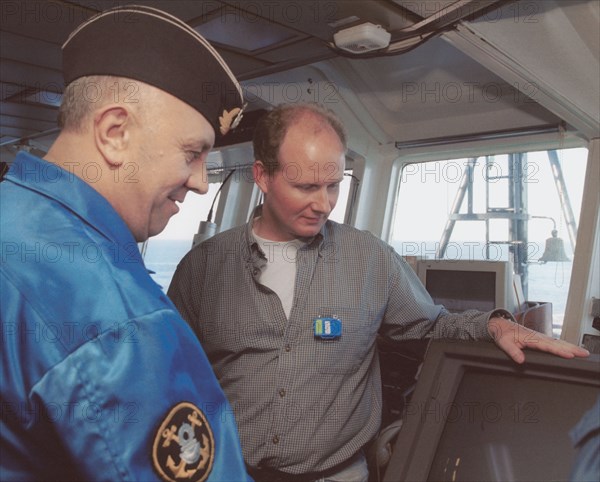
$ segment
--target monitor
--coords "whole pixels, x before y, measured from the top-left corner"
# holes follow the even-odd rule
[[[394,445],[393,453],[383,481],[436,481],[478,481],[520,481],[567,480],[576,454],[568,432],[594,404],[600,393],[600,356],[594,355],[584,359],[563,359],[550,354],[527,350],[525,363],[519,366],[491,342],[471,342],[435,339],[430,345],[413,395],[405,409],[403,426]]]
[[[513,285],[513,271],[512,262],[506,261],[467,260],[422,260],[417,263],[417,274],[436,304],[441,304],[451,312],[460,312],[470,309],[476,309],[482,311],[490,311],[496,308],[504,308],[511,312],[515,311],[515,301]]]

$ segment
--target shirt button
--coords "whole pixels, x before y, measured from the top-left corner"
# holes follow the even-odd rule
[[[290,352],[291,351],[291,347],[289,344],[285,346],[285,350],[286,352]]]
[[[273,444],[278,444],[279,442],[279,437],[276,435],[274,435],[272,440]]]
[[[279,390],[279,393],[280,397],[284,397],[286,394],[285,388],[284,390],[283,388]]]

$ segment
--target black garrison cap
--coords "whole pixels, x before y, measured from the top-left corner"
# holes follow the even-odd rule
[[[193,107],[205,117],[218,134],[224,135],[239,122],[243,108],[243,99],[241,87],[225,62],[205,38],[179,19],[158,9],[145,6],[132,5],[110,9],[93,16],[73,31],[62,47],[63,53],[63,71],[66,85],[83,76],[96,75],[108,75],[128,78],[145,82],[173,95]]]

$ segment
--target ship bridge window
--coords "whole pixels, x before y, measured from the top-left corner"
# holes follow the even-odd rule
[[[344,173],[344,177],[339,189],[339,196],[336,205],[330,214],[329,219],[339,223],[344,223],[347,218],[350,193],[352,185],[353,173],[352,169],[346,169]]]
[[[171,218],[165,230],[158,235],[151,238],[140,247],[146,266],[152,273],[152,277],[166,291],[171,281],[178,263],[191,248],[194,236],[198,231],[199,223],[206,220],[213,201],[214,203],[212,220],[215,221],[215,217],[221,198],[221,194],[217,195],[221,182],[210,182],[207,195],[187,194],[185,202],[179,205],[180,211]],[[351,216],[352,204],[356,190],[356,181],[353,185],[352,169],[347,169],[340,187],[338,201],[334,209],[330,214],[330,219],[343,224],[350,214]],[[261,203],[260,196],[256,196],[256,202]],[[243,209],[248,210],[247,204]]]
[[[521,283],[524,300],[552,303],[552,330],[555,337],[560,335],[569,287],[587,158],[587,148],[568,149],[507,154],[406,164],[402,169],[396,202],[390,243],[399,254],[410,257],[411,261],[422,259],[483,260],[511,261]]]
[[[144,259],[147,269],[153,272],[151,277],[166,291],[171,281],[172,277],[179,262],[187,252],[191,249],[194,236],[197,233],[200,221],[206,220],[211,206],[221,184],[217,182],[211,182],[207,194],[203,195],[188,193],[184,202],[179,205],[180,211],[172,217],[164,230],[159,234],[149,239],[142,248]],[[216,212],[219,196],[217,198],[212,212]]]

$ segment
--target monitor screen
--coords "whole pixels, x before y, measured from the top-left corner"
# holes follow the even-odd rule
[[[470,309],[476,309],[482,311],[490,311],[496,308],[504,308],[512,312],[515,307],[513,280],[512,263],[505,261],[471,260],[421,260],[417,265],[417,273],[435,303],[442,305],[451,312],[461,312]]]
[[[450,312],[460,312],[469,309],[476,309],[482,311],[490,311],[496,309],[496,273],[483,271],[447,270],[429,269],[426,276],[426,288],[436,303],[444,305]]]
[[[593,406],[600,392],[600,357],[567,360],[543,353],[527,351],[525,365],[516,365],[492,343],[447,341],[433,341],[427,354],[414,395],[405,410],[404,424],[396,442],[393,455],[385,475],[385,481],[499,481],[567,480],[576,454],[568,434],[586,411]]]

